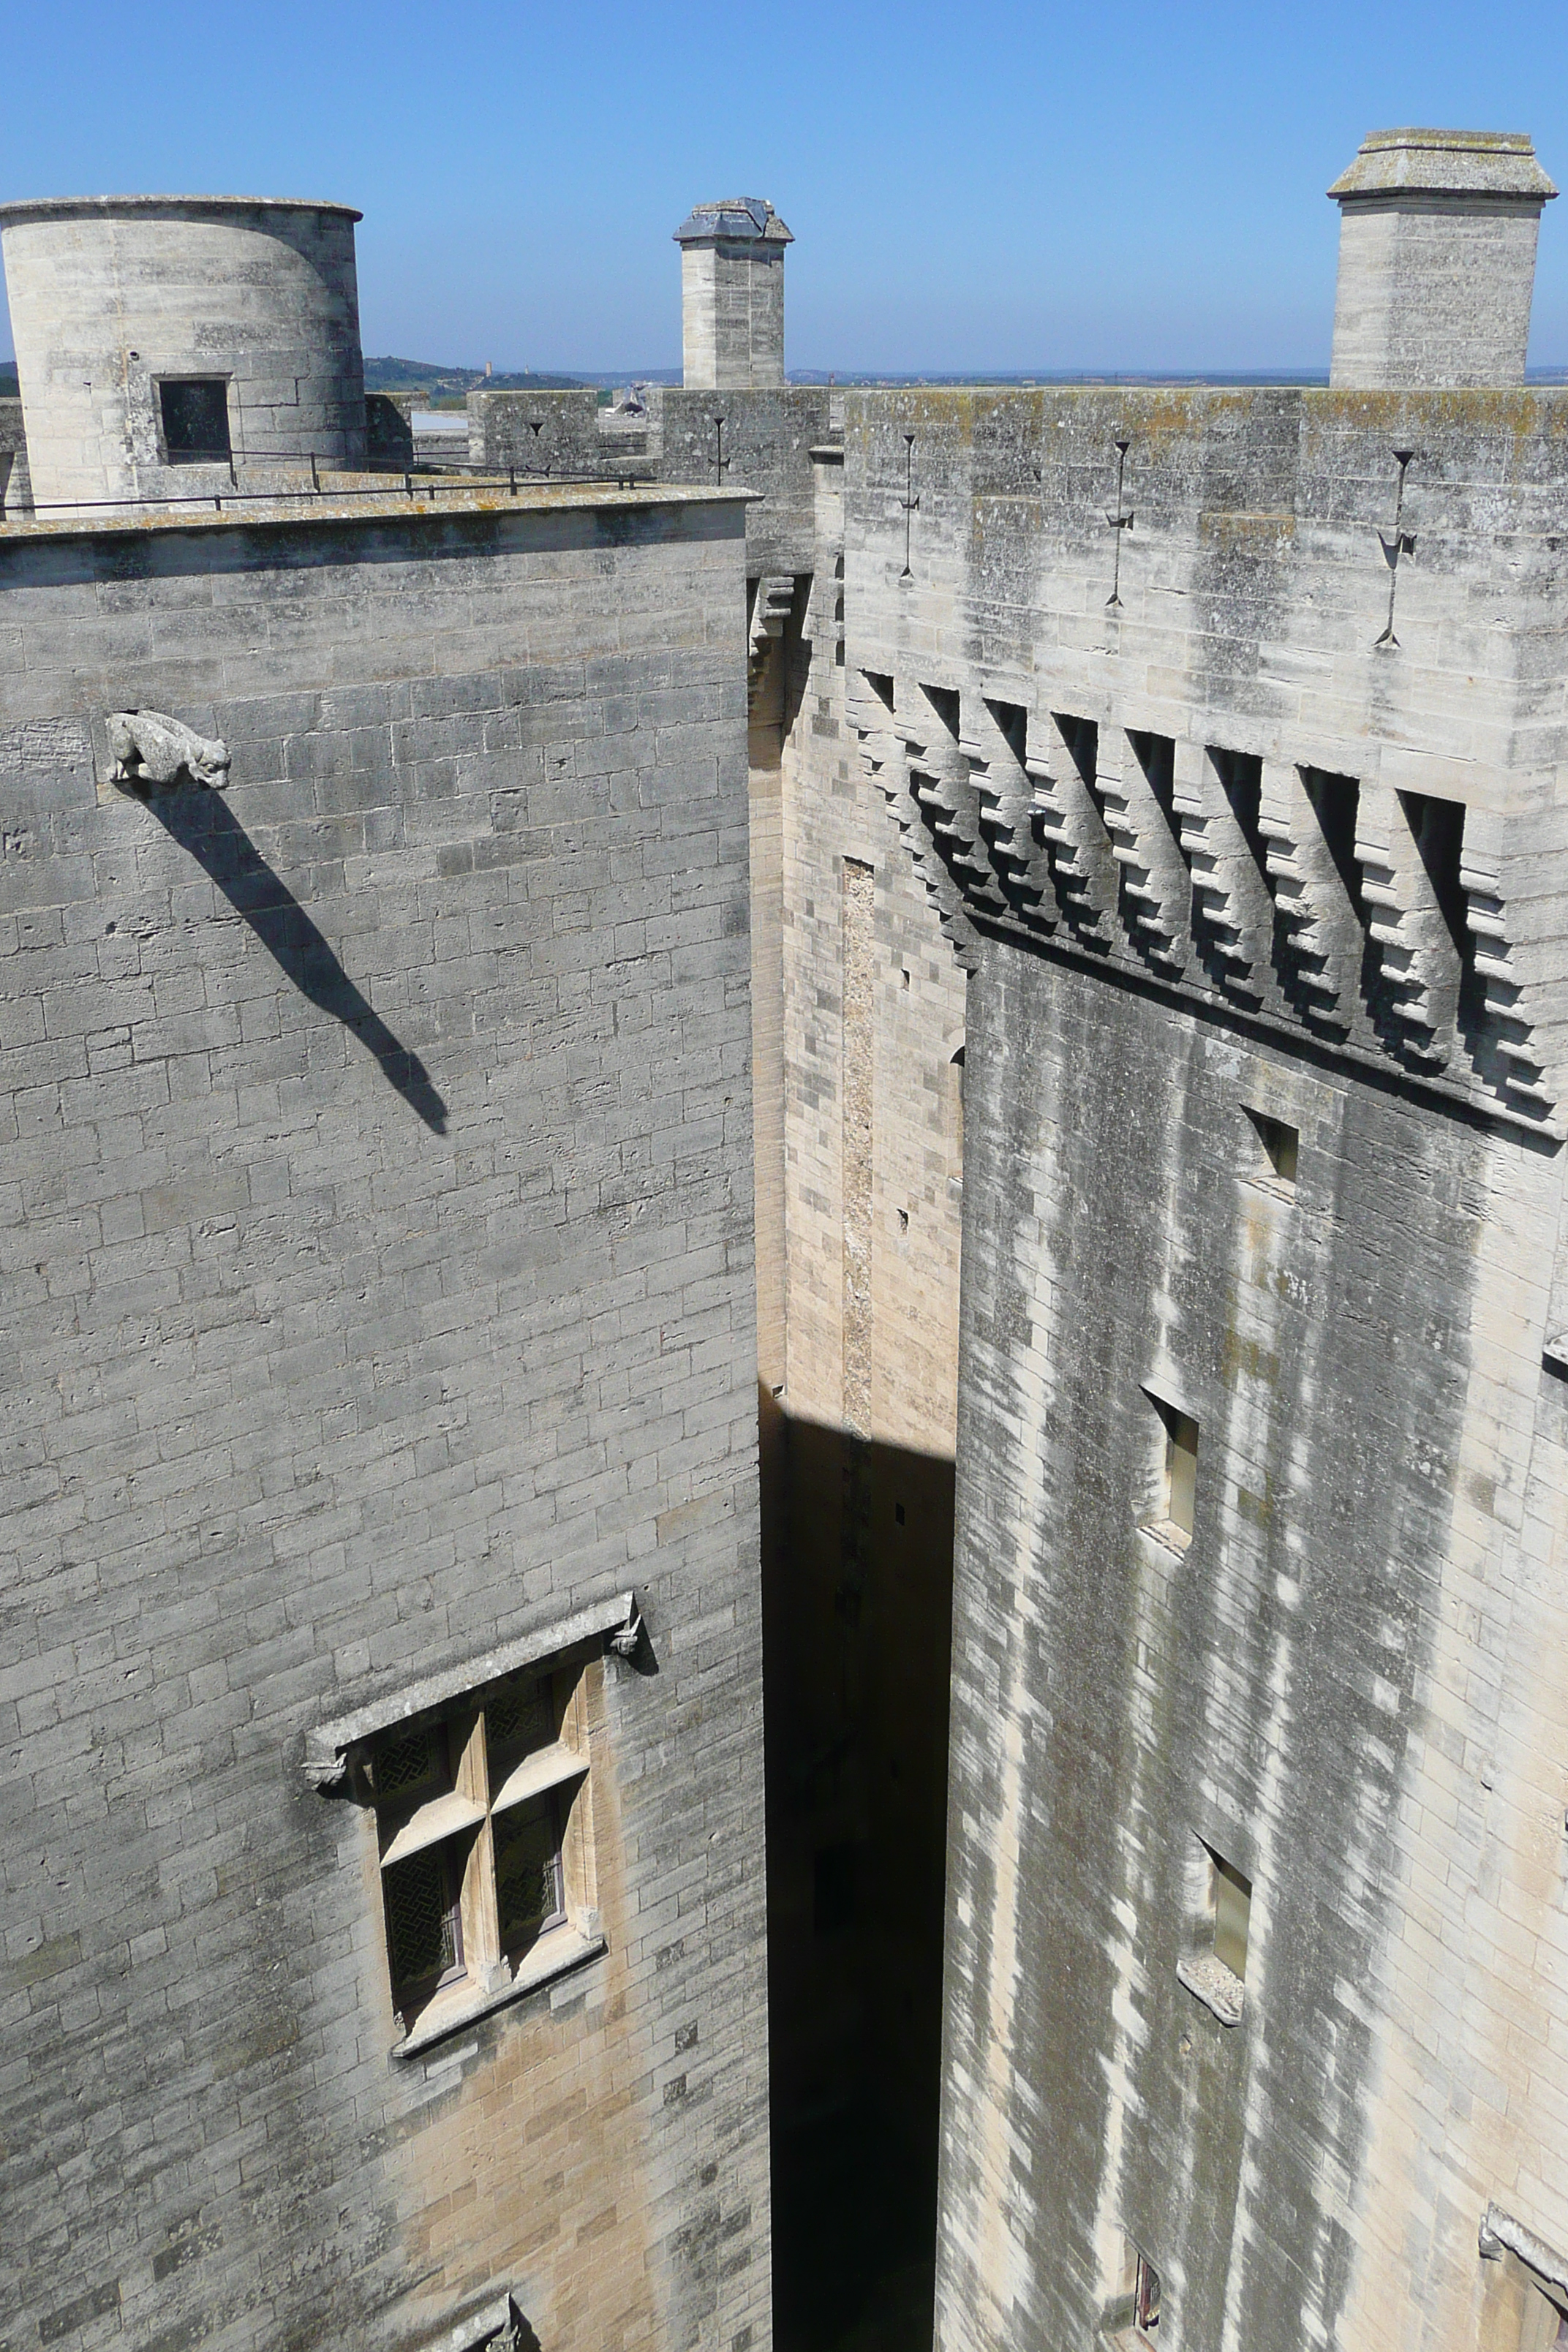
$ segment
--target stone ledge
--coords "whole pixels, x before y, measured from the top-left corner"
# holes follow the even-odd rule
[[[1245,1990],[1242,1980],[1212,1952],[1180,1958],[1177,1965],[1178,1980],[1225,2026],[1233,2027],[1240,2022],[1244,2011]]]
[[[547,1931],[520,1965],[516,1976],[502,1987],[487,1990],[456,1986],[448,1996],[437,1995],[404,2039],[392,2046],[391,2058],[405,2062],[420,2055],[445,2038],[600,1957],[608,1948],[602,1933],[587,1933],[568,1925]]]

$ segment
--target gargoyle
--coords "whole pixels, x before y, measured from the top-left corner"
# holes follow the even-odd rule
[[[182,722],[160,712],[140,709],[109,714],[106,721],[111,762],[108,780],[118,785],[173,785],[183,774],[195,782],[220,791],[226,787],[230,765],[229,751],[221,740],[203,738]]]

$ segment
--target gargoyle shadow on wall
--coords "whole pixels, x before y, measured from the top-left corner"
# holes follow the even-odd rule
[[[307,1000],[340,1021],[366,1046],[393,1087],[434,1134],[447,1133],[447,1107],[418,1056],[402,1045],[345,971],[326,939],[255,846],[226,803],[214,791],[191,782],[171,789],[132,788],[166,831],[195,860]]]

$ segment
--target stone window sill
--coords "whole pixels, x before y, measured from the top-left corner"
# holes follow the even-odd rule
[[[1181,1958],[1176,1966],[1179,1981],[1224,2025],[1232,2028],[1240,2022],[1244,2011],[1245,1988],[1241,1979],[1212,1952]]]
[[[1140,1523],[1140,1532],[1148,1537],[1166,1550],[1179,1556],[1184,1555],[1191,1543],[1191,1533],[1169,1520],[1146,1520]]]
[[[484,1990],[468,1983],[456,1985],[430,2000],[409,2032],[393,2047],[392,2057],[405,2061],[422,2054],[437,2042],[600,1956],[607,1948],[603,1936],[566,1924],[545,1932],[521,1963],[514,1976],[499,1987]]]

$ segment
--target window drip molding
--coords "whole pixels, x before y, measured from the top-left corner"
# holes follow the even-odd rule
[[[635,1592],[625,1591],[546,1623],[517,1639],[402,1688],[346,1715],[312,1728],[306,1735],[302,1769],[305,1778],[321,1793],[332,1793],[347,1780],[353,1750],[404,1721],[456,1702],[472,1691],[598,1638],[619,1657],[634,1655],[641,1623]]]
[[[488,2295],[483,2303],[460,2318],[442,2323],[434,2333],[419,2340],[418,2352],[521,2352],[521,2347],[531,2341],[514,2289]],[[400,2332],[395,2339],[399,2346],[406,2345],[406,2336]]]
[[[1561,2294],[1568,2294],[1568,2259],[1552,2248],[1527,2226],[1490,2201],[1479,2227],[1479,2250],[1481,2260],[1499,2261],[1506,2251],[1513,2253],[1524,2266]]]

